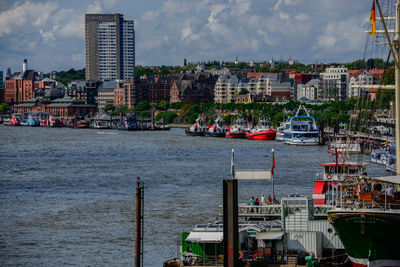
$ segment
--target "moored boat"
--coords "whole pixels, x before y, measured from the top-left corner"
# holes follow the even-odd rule
[[[215,121],[213,125],[205,132],[205,136],[210,137],[225,137],[226,133],[228,130],[227,126],[224,120],[220,117],[218,117]]]
[[[395,156],[391,154],[390,155],[389,151],[374,151],[376,152],[371,152],[370,159],[371,162],[382,165],[388,165],[390,162],[390,158],[392,158]]]
[[[275,140],[276,135],[276,131],[272,128],[271,123],[270,121],[265,119],[265,117],[262,117],[258,122],[258,123],[255,128],[250,131],[251,132],[246,133],[246,138],[252,140]]]
[[[319,145],[319,131],[314,117],[310,116],[308,112],[304,106],[300,105],[296,113],[296,115],[291,118],[289,124],[288,128],[284,130],[284,141],[286,144],[297,145]],[[300,116],[299,113],[302,108],[305,112],[307,116]]]
[[[195,122],[189,129],[185,129],[185,131],[186,135],[191,136],[204,136],[206,131],[208,131],[207,125],[204,119],[199,116],[196,120]]]
[[[64,122],[63,118],[57,117],[50,115],[48,121],[48,126],[53,127],[64,127]]]
[[[387,176],[389,177],[372,178],[360,181],[359,183],[343,183],[339,186],[343,187],[342,194],[338,200],[335,208],[328,211],[328,220],[333,226],[344,246],[348,255],[354,266],[400,266],[400,255],[398,252],[398,243],[400,239],[400,196],[399,192],[394,192],[393,188],[400,186],[397,176]],[[355,191],[350,188],[354,187],[362,188],[357,195],[351,193]]]
[[[117,127],[118,130],[125,131],[136,131],[141,130],[140,122],[141,121],[137,120],[136,115],[137,114],[134,113],[126,115]]]
[[[227,131],[225,136],[228,138],[243,139],[247,138],[246,137],[246,133],[250,131],[250,128],[248,122],[240,116],[236,121],[235,124],[229,127],[228,126],[228,131]]]

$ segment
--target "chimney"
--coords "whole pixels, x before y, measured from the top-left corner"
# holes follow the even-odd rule
[[[28,71],[27,70],[28,66],[28,62],[27,59],[24,59],[22,66],[22,72]]]

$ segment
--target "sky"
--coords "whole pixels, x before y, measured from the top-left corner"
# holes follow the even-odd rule
[[[182,65],[185,57],[188,61],[202,61],[206,60],[233,61],[236,56],[241,61],[266,61],[272,58],[276,60],[291,58],[303,63],[324,62],[347,62],[362,58],[366,39],[365,31],[371,27],[369,20],[371,1],[365,0],[164,0],[31,0],[27,1],[9,0],[0,0],[0,70],[6,71],[9,66],[12,72],[21,71],[23,58],[28,58],[29,69],[46,72],[85,68],[84,13],[122,13],[125,19],[135,21],[136,57],[136,65],[152,66],[157,65]]]

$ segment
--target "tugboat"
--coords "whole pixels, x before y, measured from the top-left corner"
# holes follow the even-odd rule
[[[141,130],[140,122],[137,120],[136,115],[135,113],[131,113],[124,117],[124,118],[121,122],[117,127],[118,130],[125,131],[136,131]]]
[[[200,116],[196,119],[195,124],[194,124],[188,129],[185,130],[186,135],[191,136],[203,136],[206,134],[204,133],[208,131],[207,125],[204,119],[203,120]]]
[[[32,127],[36,127],[40,126],[40,121],[37,116],[36,116],[32,114],[30,114],[28,118],[28,125]]]
[[[64,123],[63,118],[57,117],[50,115],[49,118],[48,122],[48,126],[53,127],[64,127]]]
[[[246,137],[246,133],[250,130],[248,122],[241,117],[243,116],[240,116],[236,121],[234,125],[228,128],[228,130],[226,133],[226,138],[245,139]]]
[[[272,128],[271,123],[268,119],[267,121],[264,116],[258,121],[258,123],[255,128],[246,134],[246,138],[252,140],[275,140],[276,135],[276,131]]]
[[[224,120],[220,117],[218,117],[215,121],[213,125],[209,128],[207,132],[205,132],[205,136],[210,137],[225,137],[226,133],[228,130]]]

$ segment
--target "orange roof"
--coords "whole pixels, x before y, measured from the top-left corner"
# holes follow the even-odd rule
[[[376,74],[378,74],[383,75],[383,74],[385,70],[386,69],[372,69],[368,70],[369,73],[373,75]]]
[[[350,77],[355,77],[359,76],[362,72],[364,70],[348,70]]]

